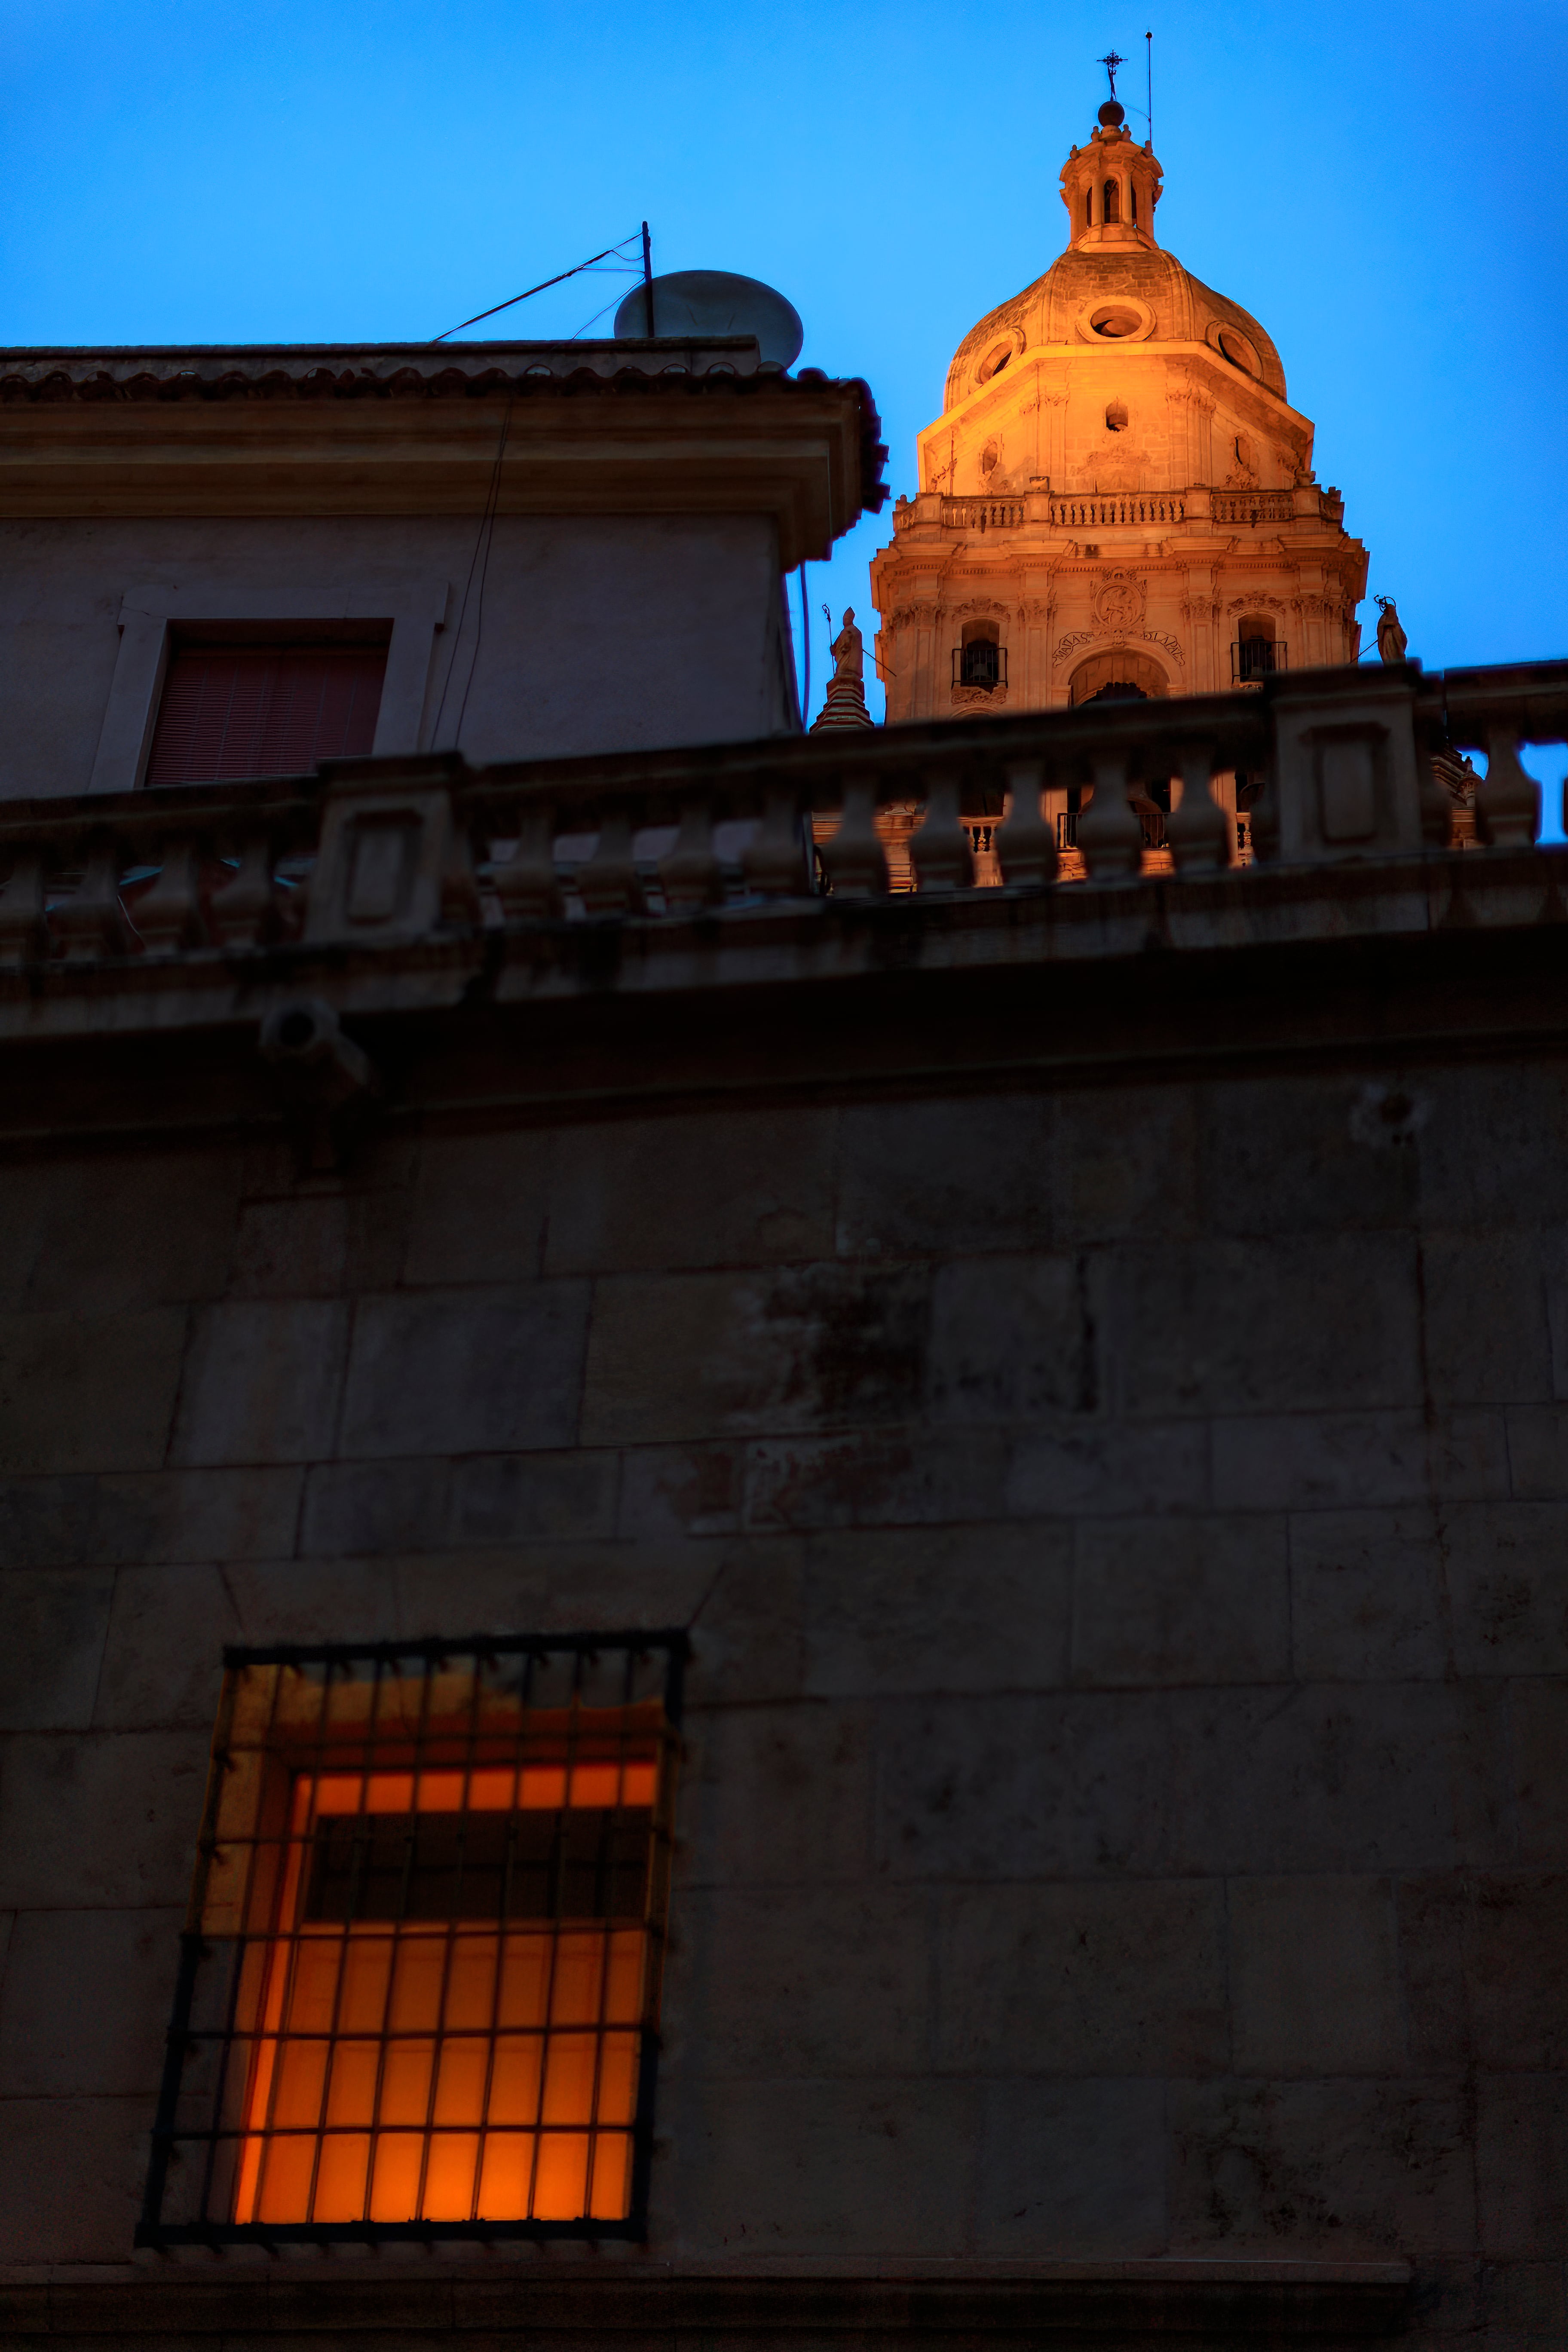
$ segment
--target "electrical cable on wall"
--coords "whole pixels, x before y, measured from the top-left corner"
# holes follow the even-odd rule
[[[474,642],[453,739],[454,750],[460,745],[461,734],[482,640],[485,595],[505,451],[515,394],[508,396],[494,468],[488,513],[482,527],[484,549],[479,572]]]
[[[431,735],[432,746],[438,745],[445,708],[458,663],[468,604],[478,570],[476,630],[456,723],[452,748],[458,748],[482,640],[484,604],[505,453],[516,394],[514,389],[508,394],[486,498],[471,556]],[[431,341],[438,342],[577,275],[596,272],[601,265],[635,240],[640,247],[637,262],[617,263],[605,274],[643,276],[646,284],[649,281],[651,247],[646,220],[636,232],[583,263],[462,322]],[[607,303],[586,323],[591,326],[611,306]],[[570,341],[587,331],[584,327]]]
[[[463,692],[452,749],[457,746],[477,663],[479,638],[482,635],[483,595],[504,457],[516,391],[509,392],[486,498],[473,549],[431,735],[432,749],[438,747],[443,714],[458,661],[475,572],[483,554],[475,642]]]

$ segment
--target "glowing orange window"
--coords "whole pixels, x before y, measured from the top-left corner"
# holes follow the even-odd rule
[[[639,2234],[646,2195],[682,1635],[445,1650],[230,1654],[141,2242],[394,2235]]]

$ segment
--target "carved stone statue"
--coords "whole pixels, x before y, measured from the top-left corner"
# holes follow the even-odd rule
[[[830,646],[837,667],[828,683],[825,703],[810,731],[870,729],[874,723],[867,710],[863,676],[863,635],[855,625],[854,608],[847,608],[843,615],[844,626]],[[823,605],[825,616],[828,614],[828,606]]]
[[[1394,599],[1378,596],[1374,599],[1381,612],[1375,636],[1379,654],[1384,664],[1401,663],[1406,656],[1407,636],[1399,620]]]
[[[843,615],[844,626],[830,649],[836,659],[835,678],[859,687],[863,686],[863,635],[855,624],[854,608],[847,608]]]

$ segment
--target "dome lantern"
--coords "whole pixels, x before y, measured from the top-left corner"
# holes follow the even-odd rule
[[[1126,130],[1124,110],[1114,98],[1100,107],[1098,125],[1085,148],[1074,147],[1061,171],[1061,194],[1069,219],[1068,247],[1087,250],[1101,247],[1125,251],[1154,248],[1153,220],[1163,187],[1162,171],[1148,142],[1140,145]]]

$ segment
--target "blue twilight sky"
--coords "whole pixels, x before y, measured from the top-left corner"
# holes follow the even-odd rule
[[[1113,45],[1131,58],[1121,94],[1142,109],[1145,30],[1154,32],[1154,142],[1166,176],[1157,233],[1196,273],[1257,313],[1282,352],[1291,400],[1317,422],[1316,467],[1372,551],[1371,589],[1397,596],[1414,651],[1431,667],[1568,654],[1568,173],[1562,168],[1568,7],[1524,0],[1504,9],[1322,0],[1303,14],[1233,0],[1020,4],[1022,0],[798,0],[789,8],[476,0],[0,0],[0,142],[7,192],[0,224],[0,343],[48,344],[425,338],[651,221],[656,268],[714,267],[758,275],[788,293],[807,324],[803,362],[868,378],[883,415],[894,490],[914,488],[913,436],[938,410],[948,358],[971,323],[1046,268],[1065,240],[1057,173],[1105,93],[1095,58]],[[810,574],[814,709],[827,670],[820,604],[854,603],[871,634],[866,562],[889,528],[871,518]],[[498,323],[522,335],[572,335],[623,282],[589,277],[533,300]]]

